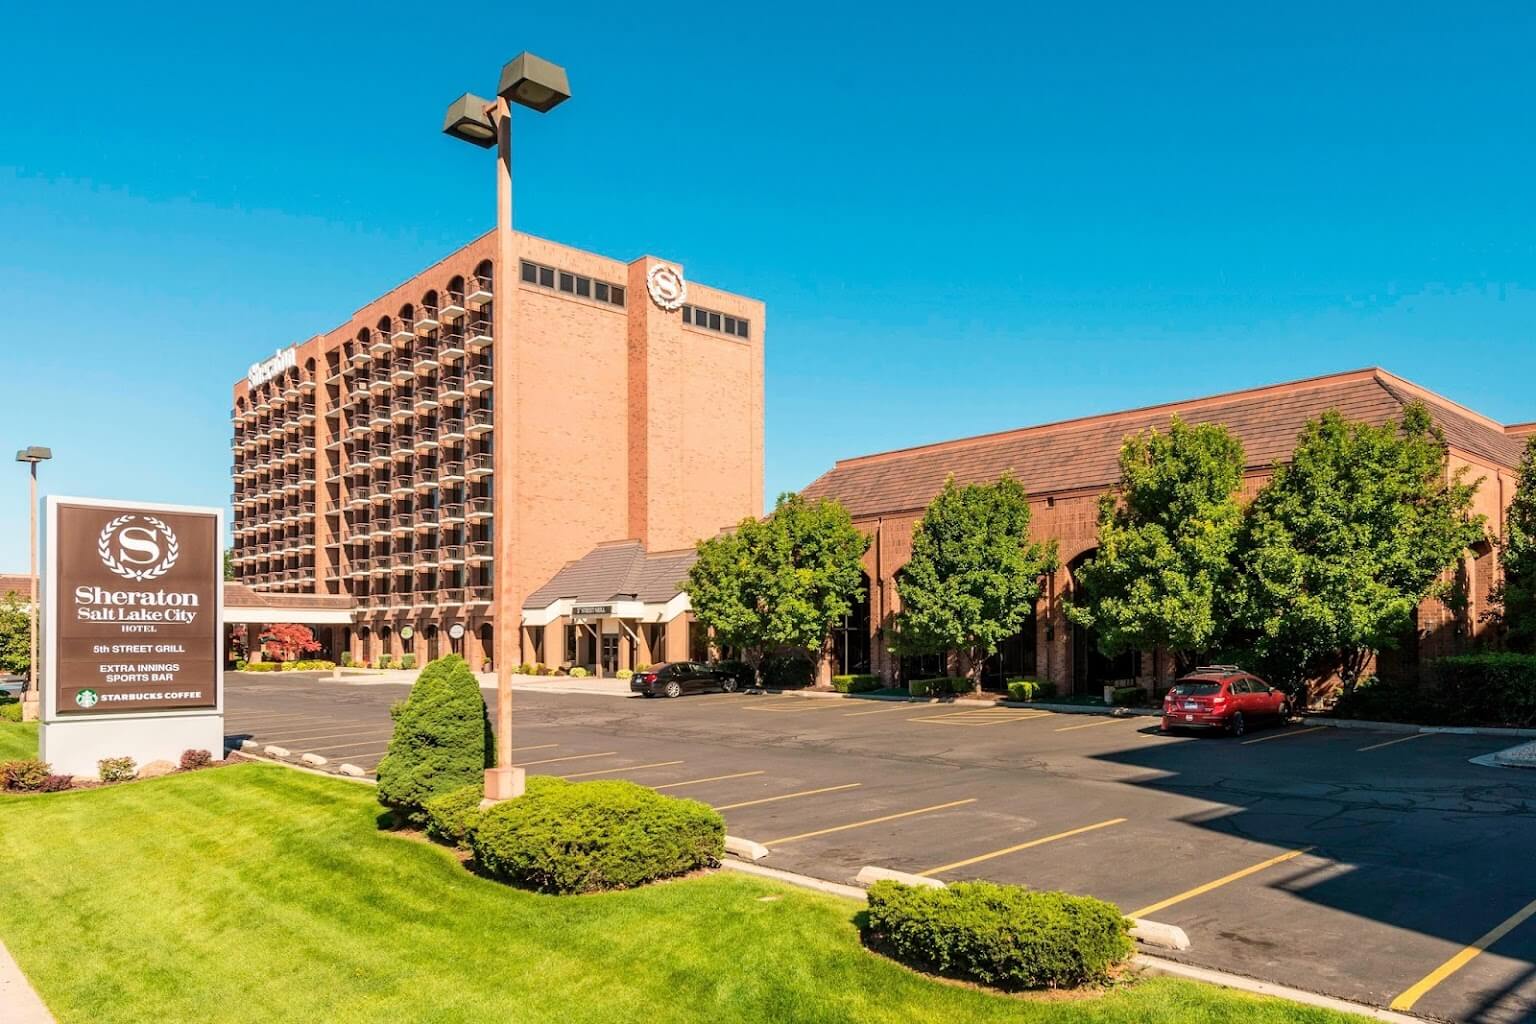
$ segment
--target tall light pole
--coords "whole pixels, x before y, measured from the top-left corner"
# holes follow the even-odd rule
[[[39,463],[52,458],[51,449],[44,447],[32,446],[16,452],[16,461],[29,464],[30,476],[29,502],[30,524],[29,530],[30,550],[29,658],[27,680],[28,684],[22,708],[24,720],[31,721],[40,718],[40,694],[38,686],[38,621],[39,603],[37,497],[37,468]]]
[[[518,275],[512,222],[511,103],[516,103],[543,113],[571,97],[564,68],[524,52],[503,66],[495,101],[465,93],[448,107],[443,133],[484,148],[496,147],[497,216],[496,221],[492,324],[494,342],[493,387],[499,409],[513,411],[496,422],[496,451],[517,453],[516,405],[506,397],[516,381],[516,347],[512,338],[512,301]],[[496,767],[486,770],[484,802],[495,802],[521,796],[525,787],[524,771],[512,765],[512,719],[511,672],[519,651],[521,593],[517,592],[510,562],[517,543],[516,496],[517,474],[504,470],[493,474],[495,549],[494,603],[496,619],[494,664],[497,672]]]

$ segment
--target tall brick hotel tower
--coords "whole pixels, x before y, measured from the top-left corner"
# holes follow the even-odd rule
[[[519,234],[517,267],[496,267],[489,233],[363,308],[344,324],[256,364],[233,389],[234,560],[236,579],[261,595],[314,595],[354,606],[351,625],[332,640],[361,660],[413,652],[422,660],[450,650],[449,637],[477,668],[493,655],[495,629],[518,628],[522,661],[544,660],[542,631],[519,629],[524,598],[599,545],[628,540],[646,554],[681,550],[763,508],[764,307],[760,302],[683,280],[682,266],[645,256],[627,263]],[[492,303],[512,302],[512,337],[492,335]]]

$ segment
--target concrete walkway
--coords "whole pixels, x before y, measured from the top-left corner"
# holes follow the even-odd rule
[[[0,1024],[53,1024],[55,1020],[1,941],[0,944]]]

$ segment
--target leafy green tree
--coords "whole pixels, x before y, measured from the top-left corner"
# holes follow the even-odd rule
[[[223,575],[222,577],[224,581],[233,581],[236,579],[233,561],[233,554],[232,549],[226,548],[223,553]]]
[[[819,685],[830,681],[831,627],[850,612],[863,593],[862,560],[871,539],[855,528],[845,507],[830,498],[810,503],[795,493],[781,495],[772,513],[764,519],[745,518],[734,531],[698,543],[698,557],[683,585],[698,621],[712,629],[718,642],[741,648],[760,658],[769,648],[788,647],[804,650],[816,659]]]
[[[1030,511],[1024,487],[1007,474],[994,483],[957,486],[952,476],[931,503],[914,529],[911,558],[896,579],[903,607],[897,621],[896,649],[903,653],[935,653],[952,649],[959,653],[960,671],[979,690],[985,658],[996,650],[999,643],[1020,631],[1042,589],[1042,578],[1058,564],[1056,544],[1034,542],[1029,539]]]
[[[29,603],[13,591],[0,600],[0,671],[18,675],[28,675],[30,664],[30,630]]]
[[[416,825],[426,823],[424,804],[431,798],[482,780],[484,769],[494,765],[494,743],[486,708],[477,679],[462,658],[453,654],[431,662],[422,670],[407,699],[390,710],[395,723],[388,751],[377,767],[378,799]]]
[[[1517,479],[1517,489],[1506,514],[1505,531],[1500,543],[1500,561],[1503,572],[1503,580],[1496,598],[1502,605],[1502,616],[1510,646],[1518,650],[1536,651],[1536,437],[1532,437],[1525,446]]]
[[[1251,505],[1243,541],[1239,614],[1259,661],[1275,681],[1294,684],[1339,673],[1346,692],[1352,692],[1375,653],[1398,644],[1419,604],[1428,597],[1454,599],[1450,570],[1470,545],[1484,537],[1484,518],[1470,513],[1476,483],[1466,484],[1463,472],[1450,473],[1444,438],[1421,403],[1407,407],[1401,420],[1377,426],[1347,420],[1335,410],[1305,425],[1290,463],[1279,467]]]
[[[1166,434],[1153,429],[1126,438],[1120,451],[1120,486],[1099,501],[1099,551],[1075,572],[1077,598],[1064,609],[1071,620],[1095,631],[1100,649],[1108,656],[1160,647],[1172,652],[1179,672],[1188,671],[1203,654],[1219,646],[1227,629],[1227,609],[1243,515],[1239,494],[1246,460],[1242,444],[1226,427],[1215,424],[1187,425],[1175,416]]]

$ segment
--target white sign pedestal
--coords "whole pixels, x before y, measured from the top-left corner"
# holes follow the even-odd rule
[[[40,730],[40,758],[50,764],[54,773],[95,777],[98,772],[98,762],[105,758],[132,757],[139,768],[153,761],[164,760],[176,765],[185,750],[206,750],[215,760],[224,757],[224,722],[220,714],[177,717],[130,718],[123,716],[106,719],[44,723]]]

